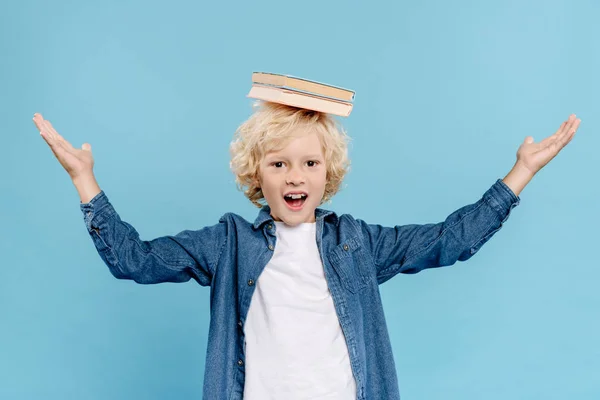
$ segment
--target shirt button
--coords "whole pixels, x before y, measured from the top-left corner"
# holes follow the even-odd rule
[[[346,244],[345,245],[344,243],[343,248],[346,252],[349,248],[350,247]]]
[[[268,245],[269,250],[274,250],[274,246],[270,244],[269,247]]]
[[[238,325],[240,328],[243,327],[243,324],[241,320],[238,322]]]
[[[243,360],[239,359],[237,363],[238,363],[239,366],[243,366]]]
[[[254,284],[254,280],[250,279],[248,281],[248,285],[251,286],[255,285]]]
[[[268,226],[269,231],[270,230],[272,229],[272,225],[270,223]]]

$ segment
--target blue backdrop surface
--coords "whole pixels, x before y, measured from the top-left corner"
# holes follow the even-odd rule
[[[513,166],[517,148],[528,134],[539,140],[553,133],[571,112],[583,120],[575,139],[528,186],[503,229],[468,262],[412,275],[400,275],[380,286],[395,357],[402,397],[408,399],[600,399],[600,290],[598,178],[600,63],[600,4],[593,0],[465,1],[280,2],[108,1],[28,1],[6,3],[0,15],[0,112],[3,152],[0,161],[0,399],[201,399],[209,317],[209,290],[194,283],[145,286],[113,278],[87,236],[76,190],[30,120],[39,111],[77,148],[87,141],[93,145],[96,178],[123,219],[132,224],[146,240],[216,223],[221,215],[232,210],[252,221],[258,211],[236,188],[229,167],[228,145],[237,126],[251,114],[251,101],[246,98],[252,70],[285,73],[356,89],[355,110],[343,123],[351,137],[352,168],[341,191],[326,208],[384,225],[438,222],[459,207],[475,201]]]

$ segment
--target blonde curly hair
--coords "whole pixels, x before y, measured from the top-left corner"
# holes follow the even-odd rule
[[[339,191],[344,177],[349,170],[348,145],[350,139],[341,125],[331,116],[325,113],[264,101],[255,101],[253,105],[254,113],[238,127],[230,146],[230,152],[231,156],[230,167],[236,178],[236,185],[254,205],[260,208],[263,206],[264,196],[258,182],[260,162],[268,152],[281,150],[293,138],[291,133],[299,128],[306,127],[306,132],[315,131],[319,137],[325,158],[326,170],[326,184],[323,197],[320,204],[327,202]]]

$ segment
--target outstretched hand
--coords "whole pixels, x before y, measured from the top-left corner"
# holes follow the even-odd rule
[[[581,120],[577,118],[575,114],[571,114],[567,121],[563,122],[558,130],[552,135],[538,143],[534,143],[534,137],[528,136],[518,149],[517,154],[517,164],[525,168],[534,175],[555,157],[573,138],[580,124]]]
[[[92,174],[94,162],[90,144],[84,143],[81,149],[76,149],[56,131],[48,120],[45,120],[41,114],[35,112],[33,121],[40,132],[40,134],[47,143],[57,159],[73,180],[86,174]]]

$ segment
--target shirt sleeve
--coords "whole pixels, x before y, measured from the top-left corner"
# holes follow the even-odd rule
[[[426,268],[433,268],[452,265],[458,261],[466,261],[478,251],[502,226],[509,216],[512,209],[520,203],[520,198],[499,178],[477,202],[463,207],[453,212],[442,222],[436,224],[410,225],[387,227],[371,224],[358,219],[364,239],[369,247],[375,264],[378,283],[382,283],[399,273],[417,273]]]
[[[142,240],[134,227],[120,218],[104,191],[102,191],[87,203],[79,203],[84,216],[85,226],[100,256],[114,276],[119,279],[129,279],[141,284],[152,284],[164,282],[186,282],[193,278],[202,286],[210,286],[219,256],[226,239],[226,226],[223,219],[216,225],[197,230],[185,230],[173,236],[165,236],[146,241]]]

